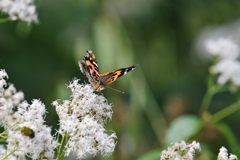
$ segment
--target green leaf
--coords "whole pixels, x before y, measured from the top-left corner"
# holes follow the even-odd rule
[[[159,160],[160,158],[161,150],[159,149],[155,150],[153,150],[149,152],[144,154],[144,155],[137,159],[140,160]]]
[[[194,135],[200,130],[202,126],[202,122],[201,121],[198,117],[191,115],[184,115],[174,120],[171,125],[167,132],[166,137],[166,145],[169,145],[173,143],[178,142],[182,140],[186,140],[190,138]]]

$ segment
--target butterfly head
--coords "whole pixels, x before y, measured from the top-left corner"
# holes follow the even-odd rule
[[[85,58],[87,58],[92,61],[94,61],[96,59],[94,54],[93,51],[89,50],[87,50],[86,53]]]

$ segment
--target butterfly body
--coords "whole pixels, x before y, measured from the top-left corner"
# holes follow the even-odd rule
[[[103,90],[106,86],[110,84],[116,80],[120,77],[125,75],[129,72],[135,69],[136,66],[126,67],[128,68],[123,68],[116,70],[112,72],[109,72],[102,74],[99,73],[98,65],[97,65],[95,56],[92,51],[87,51],[85,56],[84,56],[83,60],[80,61],[79,64],[81,72],[87,77],[94,90],[98,92],[99,91]]]

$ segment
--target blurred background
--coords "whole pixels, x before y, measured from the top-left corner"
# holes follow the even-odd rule
[[[236,0],[194,0],[190,1],[178,0],[80,0],[43,1],[37,0],[36,4],[40,23],[31,25],[20,22],[10,22],[0,24],[0,68],[4,68],[10,77],[9,82],[13,83],[18,89],[23,91],[27,100],[40,99],[46,104],[48,112],[46,123],[56,129],[58,118],[51,104],[55,99],[69,99],[69,91],[66,86],[74,78],[78,78],[84,83],[88,81],[80,72],[78,62],[85,54],[86,50],[94,50],[101,73],[120,68],[138,64],[137,69],[109,86],[126,92],[122,94],[106,88],[102,93],[114,107],[113,120],[108,123],[109,130],[116,131],[118,138],[117,146],[113,155],[104,159],[125,160],[137,159],[142,160],[154,160],[159,159],[161,150],[173,143],[182,140],[196,140],[200,142],[204,151],[203,159],[216,159],[219,147],[226,146],[235,154],[240,155],[239,139],[240,135],[239,124],[240,118],[237,113],[230,116],[222,121],[220,129],[207,124],[200,130],[200,114],[199,109],[206,90],[206,82],[211,61],[207,58],[199,47],[198,42],[201,36],[220,27],[230,28],[233,34],[232,25],[237,29],[240,12],[240,1]],[[213,100],[210,110],[213,113],[235,100],[237,96],[223,92]]]

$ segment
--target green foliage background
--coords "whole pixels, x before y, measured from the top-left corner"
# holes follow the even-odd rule
[[[236,154],[240,156],[239,143],[239,112],[230,116],[219,124],[219,130],[207,124],[200,132],[201,125],[199,121],[200,115],[199,108],[203,97],[206,91],[206,83],[208,72],[209,62],[201,60],[194,49],[194,45],[197,38],[206,27],[215,27],[236,21],[240,15],[240,0],[193,0],[189,1],[177,0],[104,0],[97,1],[91,0],[58,0],[42,1],[38,0],[36,4],[39,16],[39,24],[31,25],[20,22],[10,22],[0,24],[0,68],[4,68],[10,76],[9,81],[25,93],[25,97],[29,101],[34,98],[40,99],[46,104],[48,112],[47,123],[57,129],[57,116],[51,104],[52,100],[69,98],[69,92],[66,86],[74,77],[80,78],[82,82],[87,82],[86,78],[80,73],[78,62],[84,55],[86,50],[94,50],[101,72],[108,71],[138,63],[138,69],[111,85],[111,87],[124,91],[124,95],[106,88],[103,92],[104,96],[114,105],[113,121],[110,122],[109,129],[117,132],[118,138],[117,147],[112,157],[107,159],[126,160],[131,159],[152,160],[159,159],[160,151],[174,140],[178,141],[182,139],[200,141],[204,151],[203,159],[211,159],[217,155],[219,147],[226,146]],[[214,99],[210,112],[214,113],[222,107],[237,99],[237,97],[230,94],[223,93]],[[180,116],[180,122],[175,119]]]

